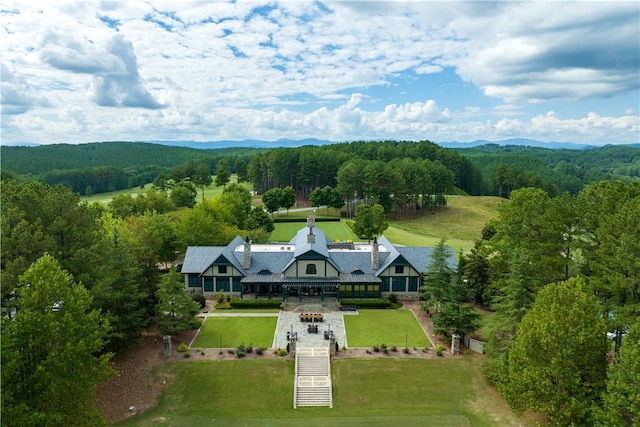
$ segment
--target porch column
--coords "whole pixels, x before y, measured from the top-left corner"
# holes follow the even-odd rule
[[[321,302],[324,303],[325,291],[324,293],[325,289],[325,285],[322,285],[321,288]]]

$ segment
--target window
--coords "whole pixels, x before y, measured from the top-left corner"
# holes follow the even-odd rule
[[[409,292],[417,292],[418,290],[418,277],[409,277]]]
[[[230,281],[228,277],[226,278],[217,278],[216,281],[217,291],[228,292],[230,291]]]
[[[317,274],[316,267],[316,265],[314,264],[307,264],[306,267],[306,274]]]
[[[188,286],[191,287],[200,287],[201,285],[199,276],[196,274],[189,274],[188,277]]]
[[[393,278],[392,279],[392,291],[395,292],[406,292],[406,279],[403,277],[395,277]]]
[[[227,266],[225,265],[220,265],[222,266],[218,266],[218,273],[221,274],[226,274],[227,272]]]
[[[400,265],[396,266],[395,267],[395,273],[398,274],[404,274],[404,266],[398,266]]]

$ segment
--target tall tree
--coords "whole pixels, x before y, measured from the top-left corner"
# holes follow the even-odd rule
[[[209,186],[213,181],[208,164],[204,162],[200,162],[196,167],[193,174],[192,181],[196,186],[200,187],[201,192],[202,196],[202,203],[204,203],[204,198],[205,188]]]
[[[435,247],[430,256],[430,263],[424,275],[424,282],[420,291],[423,302],[423,309],[429,313],[437,313],[444,300],[455,273],[453,269],[449,266],[448,259],[450,254],[450,250],[445,244],[446,240],[442,238]]]
[[[241,158],[240,158],[235,161],[235,166],[237,177],[237,182],[240,183],[249,181],[248,167],[245,161]]]
[[[278,210],[281,205],[280,200],[281,202],[282,188],[273,188],[263,193],[262,197],[262,201],[266,208],[269,213],[272,213]]]
[[[247,226],[248,230],[250,230],[250,234],[254,235],[251,230],[263,229],[267,234],[271,232],[275,229],[274,225],[273,220],[267,212],[262,208],[255,205],[251,210],[249,214],[247,222]]]
[[[187,207],[192,208],[196,203],[197,190],[195,186],[192,182],[184,180],[177,183],[172,188],[170,197],[172,202],[174,203],[176,207]]]
[[[287,211],[287,215],[290,208],[294,206],[296,201],[296,195],[295,191],[292,186],[288,186],[283,188],[280,197],[279,207],[284,207]]]
[[[603,407],[596,409],[598,425],[603,426],[619,427],[636,426],[640,425],[640,319],[630,329],[624,340],[615,362],[608,367],[607,387],[603,395]]]
[[[215,186],[224,186],[230,182],[231,173],[229,169],[229,165],[227,159],[222,159],[216,164],[216,169]]]
[[[378,204],[372,205],[364,204],[357,207],[357,214],[353,226],[354,232],[361,238],[365,238],[369,241],[374,237],[380,235],[388,228],[388,223],[384,222],[385,217],[384,208]]]
[[[558,425],[593,425],[591,413],[592,402],[599,397],[604,388],[606,376],[606,358],[607,344],[605,339],[606,325],[601,315],[596,297],[587,290],[583,279],[573,278],[568,281],[549,285],[540,290],[530,311],[524,316],[509,356],[507,396],[516,409],[528,409],[545,413],[549,416],[552,422]]]
[[[97,355],[103,347],[108,325],[97,310],[91,310],[92,299],[88,291],[82,286],[75,283],[73,277],[61,268],[59,263],[46,253],[21,276],[15,320],[2,319],[2,410],[3,426],[44,426],[101,425],[105,423],[95,402],[95,392],[98,384],[111,375],[110,354]]]
[[[199,323],[195,316],[199,311],[199,305],[185,292],[183,276],[173,266],[169,272],[162,278],[157,291],[158,304],[156,311],[158,318],[158,324],[160,331],[164,334],[174,335],[184,331],[196,328]]]

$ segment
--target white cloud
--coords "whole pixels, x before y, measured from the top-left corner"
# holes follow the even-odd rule
[[[266,139],[315,137],[337,140],[366,139],[491,139],[507,135],[589,141],[633,142],[638,139],[639,36],[637,3],[547,2],[288,2],[278,3],[139,0],[127,2],[12,2],[5,9],[20,12],[0,16],[0,28],[4,29],[2,84],[3,138],[46,141],[50,135],[75,141],[109,139],[192,139],[196,140],[262,138]],[[467,84],[464,92],[445,79],[452,68]],[[602,97],[602,107],[584,107],[581,100]],[[540,114],[541,109],[562,111],[562,117]],[[426,86],[403,87],[403,83],[421,81]],[[52,114],[48,106],[56,106],[62,114]],[[623,117],[610,112],[630,110]],[[615,100],[617,109],[606,107]],[[24,117],[4,117],[8,113]]]

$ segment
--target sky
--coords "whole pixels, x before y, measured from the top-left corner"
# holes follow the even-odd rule
[[[431,1],[285,1],[281,2],[156,0],[74,1],[0,0],[1,142],[76,143],[103,141],[173,141],[266,140],[315,138],[339,142],[359,140],[429,140],[435,142],[519,138],[598,145],[640,142],[640,2],[590,1],[489,2]]]

